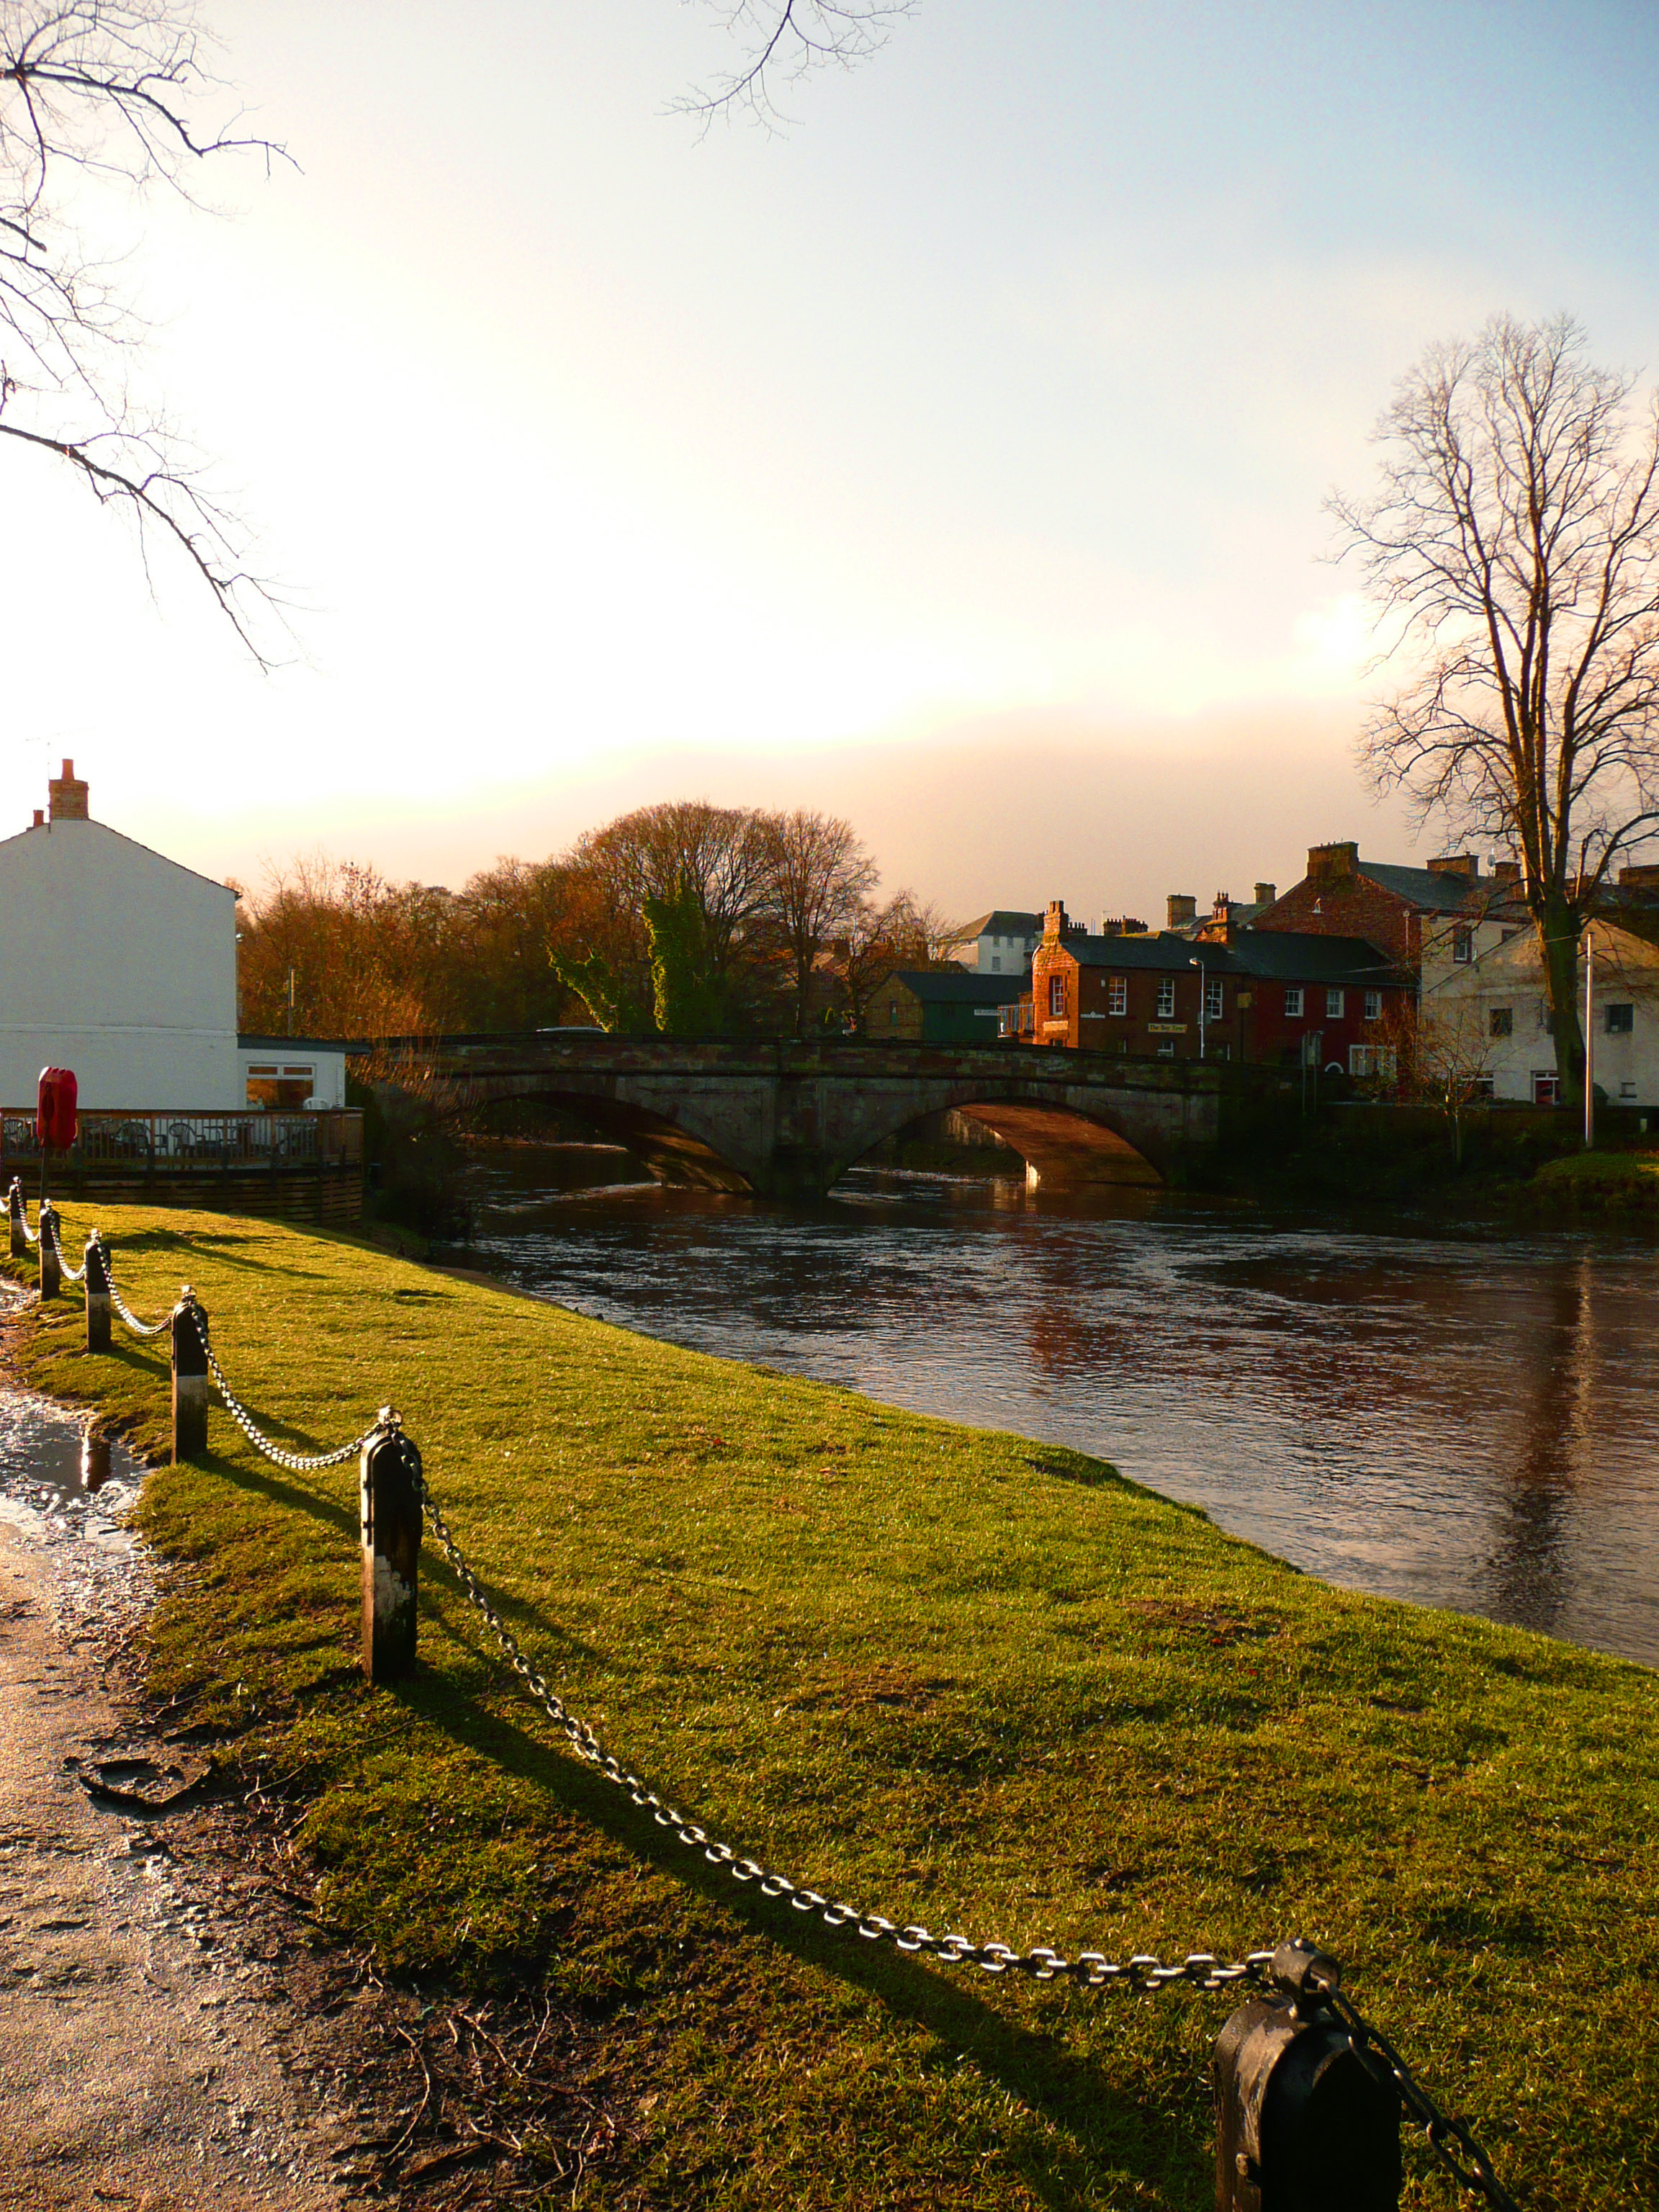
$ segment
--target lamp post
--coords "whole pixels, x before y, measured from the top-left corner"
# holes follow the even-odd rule
[[[1583,1142],[1586,1150],[1595,1147],[1595,1127],[1594,1031],[1593,1013],[1594,963],[1593,925],[1586,921],[1583,940],[1585,977],[1584,1006]]]
[[[1188,963],[1199,971],[1200,986],[1199,1006],[1199,1057],[1202,1061],[1206,1057],[1206,984],[1205,965],[1200,957],[1192,957]]]

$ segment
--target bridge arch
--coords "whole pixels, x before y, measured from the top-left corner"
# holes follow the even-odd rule
[[[586,1121],[600,1137],[625,1147],[645,1164],[658,1181],[670,1187],[722,1192],[731,1194],[754,1194],[754,1183],[702,1134],[670,1115],[633,1101],[562,1081],[556,1075],[534,1073],[482,1085],[449,1086],[437,1102],[433,1118],[447,1121],[500,1103],[532,1099]]]
[[[987,1127],[1023,1158],[1030,1188],[1072,1188],[1091,1186],[1161,1187],[1167,1178],[1161,1166],[1143,1146],[1132,1141],[1109,1111],[1029,1095],[1030,1085],[1010,1086],[1011,1095],[997,1096],[998,1088],[981,1084],[956,1086],[951,1094],[919,1109],[913,1103],[899,1106],[857,1154],[838,1162],[833,1182],[878,1146],[921,1120],[952,1109]]]

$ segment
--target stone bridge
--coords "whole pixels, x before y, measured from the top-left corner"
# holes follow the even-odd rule
[[[1018,1046],[937,1046],[833,1040],[738,1042],[553,1033],[525,1038],[447,1039],[410,1049],[411,1066],[445,1115],[469,1113],[503,1100],[539,1099],[584,1118],[605,1137],[626,1146],[665,1183],[782,1198],[820,1196],[877,1145],[925,1116],[955,1109],[989,1128],[1025,1158],[1029,1183],[1043,1187],[1186,1181],[1219,1146],[1240,1091],[1276,1081],[1261,1070]]]

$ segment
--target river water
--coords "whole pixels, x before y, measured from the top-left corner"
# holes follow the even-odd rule
[[[477,1249],[495,1271],[568,1307],[692,1347],[836,1382],[897,1405],[1080,1449],[1331,1582],[1517,1624],[1659,1664],[1659,1263],[1653,1245],[1606,1234],[1439,1234],[1302,1222],[1130,1191],[1061,1201],[1005,1182],[855,1170],[827,1204],[807,1211],[650,1188],[561,1188],[586,1172],[570,1148],[490,1146],[472,1170]]]

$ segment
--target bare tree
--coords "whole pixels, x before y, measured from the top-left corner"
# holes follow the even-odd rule
[[[672,108],[712,122],[716,116],[744,110],[764,126],[775,129],[785,121],[774,97],[775,89],[828,65],[852,68],[884,47],[896,22],[914,12],[918,0],[716,0],[713,10],[743,46],[744,58],[737,69],[673,101]]]
[[[877,878],[878,872],[850,824],[841,818],[801,809],[765,817],[765,846],[768,872],[768,916],[792,980],[794,1032],[804,1035],[809,1016],[814,972],[819,956],[836,938],[848,935]]]
[[[143,325],[115,279],[114,262],[95,257],[77,230],[73,211],[88,183],[125,185],[135,198],[161,185],[193,201],[195,176],[212,157],[240,149],[270,158],[278,148],[201,119],[224,95],[204,64],[208,43],[190,0],[0,0],[0,435],[66,460],[101,503],[122,507],[136,520],[145,558],[155,534],[192,567],[257,659],[267,663],[253,618],[271,593],[243,568],[240,527],[215,498],[164,416],[148,413],[132,395],[133,357]]]
[[[896,969],[927,969],[940,964],[953,967],[956,963],[942,957],[942,948],[952,939],[953,931],[935,906],[918,900],[909,890],[902,890],[880,906],[865,900],[844,936],[835,940],[833,966],[845,993],[848,1014],[860,1029],[872,996],[883,980]]]
[[[1497,317],[1474,342],[1433,345],[1402,381],[1376,434],[1386,450],[1381,492],[1369,501],[1328,501],[1363,568],[1370,602],[1396,628],[1395,652],[1416,654],[1414,673],[1371,717],[1363,754],[1379,787],[1401,787],[1419,807],[1516,855],[1544,968],[1563,1097],[1582,1097],[1583,1049],[1576,992],[1579,939],[1618,859],[1653,834],[1659,819],[1659,412],[1650,404],[1632,419],[1633,380],[1589,363],[1579,325],[1565,317],[1531,325]]]

